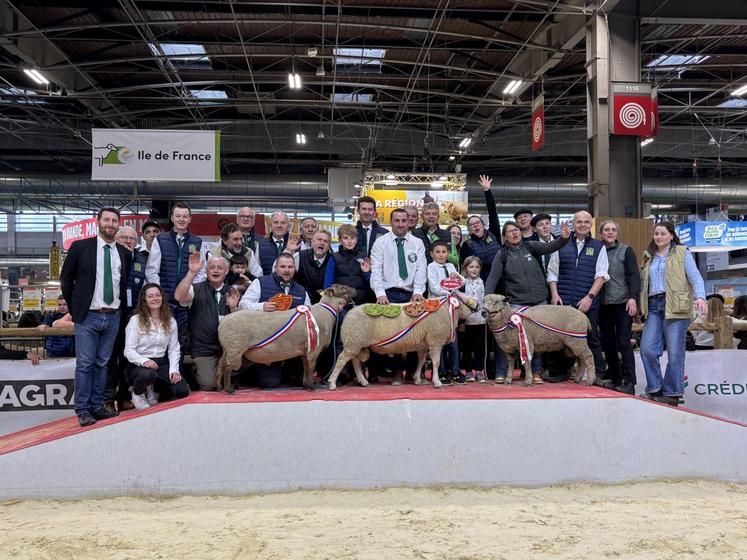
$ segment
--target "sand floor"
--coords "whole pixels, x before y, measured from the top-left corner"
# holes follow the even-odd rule
[[[503,488],[391,489],[372,491],[315,491],[236,497],[124,498],[78,501],[22,501],[0,502],[0,558],[28,559],[277,559],[314,558],[357,559],[405,558],[428,559],[579,559],[602,558],[649,559],[747,559],[747,485],[699,481],[638,483],[613,486],[576,484],[534,489]]]

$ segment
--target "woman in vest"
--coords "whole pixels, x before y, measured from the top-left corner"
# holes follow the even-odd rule
[[[618,241],[619,227],[617,223],[611,220],[604,220],[599,229],[600,236],[605,245],[609,263],[608,273],[610,279],[605,283],[600,300],[599,323],[602,346],[614,389],[618,391],[633,394],[636,381],[634,356],[631,343],[633,319],[638,312],[637,300],[641,289],[640,274],[634,250],[629,246]],[[619,354],[622,360],[622,369],[620,362]]]
[[[693,297],[697,309],[702,315],[707,315],[704,284],[691,253],[681,245],[671,222],[663,222],[655,226],[652,240],[644,253],[643,270],[643,287],[641,299],[641,312],[645,319],[641,345],[641,356],[647,380],[646,392],[641,396],[676,407],[683,393],[686,333],[693,314]],[[666,342],[668,361],[665,374],[663,378],[659,360]]]

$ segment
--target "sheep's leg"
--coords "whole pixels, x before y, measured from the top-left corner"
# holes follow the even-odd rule
[[[587,385],[592,386],[596,379],[595,365],[593,356],[590,350],[588,347],[583,349],[583,353],[579,357],[583,364],[583,365],[587,372]]]
[[[302,362],[304,367],[303,380],[303,384],[305,388],[310,389],[314,389],[313,376],[314,370],[317,358],[317,355],[312,355],[310,356],[302,356]]]
[[[336,381],[345,365],[354,357],[358,355],[359,350],[354,351],[348,348],[343,348],[343,350],[338,357],[333,370],[328,380],[328,387],[331,391],[336,389]]]
[[[530,341],[528,352],[527,360],[522,364],[522,368],[524,372],[525,380],[524,382],[525,386],[531,386],[533,382],[533,378],[531,370],[531,360],[529,357],[533,352],[533,347]]]
[[[422,382],[422,370],[424,366],[425,361],[427,357],[428,353],[427,349],[423,348],[417,350],[418,356],[418,363],[415,371],[413,375],[413,383],[416,385],[420,385]]]
[[[438,373],[440,361],[442,346],[440,345],[431,345],[428,350],[431,359],[432,365],[432,376],[433,384],[435,388],[442,388],[443,386]]]
[[[231,376],[234,370],[240,369],[241,363],[241,355],[240,355],[231,359],[225,351],[224,352],[219,362],[219,363],[216,373],[216,390],[222,390],[230,394],[234,393],[235,391],[231,382]]]
[[[506,354],[507,364],[507,368],[506,375],[504,379],[504,385],[512,385],[513,381],[513,372],[518,356],[515,354]]]
[[[356,377],[359,383],[363,387],[367,387],[369,384],[365,377],[363,373],[362,363],[358,354],[351,359],[355,371]]]

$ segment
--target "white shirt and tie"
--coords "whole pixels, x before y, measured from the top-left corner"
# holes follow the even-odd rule
[[[119,309],[121,303],[119,298],[120,294],[121,262],[118,250],[114,241],[109,243],[105,242],[101,236],[97,234],[96,265],[96,273],[94,293],[89,310],[99,310],[102,308]],[[112,285],[114,300],[110,303],[104,302],[104,272],[105,246],[109,246],[109,256],[111,268],[112,280]]]
[[[162,254],[157,236],[153,241],[146,266],[145,276],[147,281],[160,284],[160,273]],[[197,274],[193,280],[193,285],[205,280],[207,276],[204,266]],[[207,244],[203,242],[201,248],[201,255],[203,263],[207,261]],[[185,234],[176,234],[177,245],[185,239]],[[186,274],[187,269],[182,266],[182,273]],[[179,277],[178,281],[182,280]]]
[[[261,294],[261,288],[259,279],[255,279],[244,294],[241,299],[238,306],[240,310],[263,311],[264,303],[266,302],[259,302]],[[287,285],[281,282],[285,294],[288,295],[290,288],[290,281]],[[311,305],[310,299],[307,292],[305,295],[304,305],[309,306]]]
[[[425,294],[426,284],[426,258],[424,245],[421,240],[415,237],[409,231],[404,237],[401,243],[404,249],[407,277],[403,279],[399,273],[398,238],[392,231],[377,238],[371,250],[371,270],[370,285],[377,297],[386,296],[385,290],[393,288],[405,290],[421,295]]]

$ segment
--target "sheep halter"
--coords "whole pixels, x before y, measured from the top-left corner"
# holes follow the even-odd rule
[[[523,364],[527,361],[531,360],[531,352],[529,349],[529,343],[525,328],[522,319],[526,319],[543,329],[559,334],[576,338],[587,338],[587,332],[577,332],[564,330],[541,322],[526,315],[523,312],[530,308],[528,306],[523,306],[516,309],[509,317],[505,324],[492,330],[496,334],[503,332],[510,328],[517,328],[519,335],[521,364]]]
[[[398,341],[414,329],[414,327],[430,315],[437,312],[448,300],[449,306],[449,314],[451,322],[451,341],[453,341],[455,334],[455,328],[454,319],[456,311],[460,304],[460,302],[457,297],[452,295],[439,298],[439,307],[433,312],[426,311],[411,324],[407,327],[392,336],[371,345],[373,347],[377,347],[386,346]]]
[[[283,326],[273,334],[253,347],[256,349],[266,347],[277,340],[289,331],[298,320],[303,316],[305,317],[307,338],[307,351],[310,352],[314,351],[318,345],[319,337],[319,330],[318,325],[312,313],[310,308],[304,305],[301,305],[295,308],[295,312]],[[329,308],[328,311],[334,311]]]

